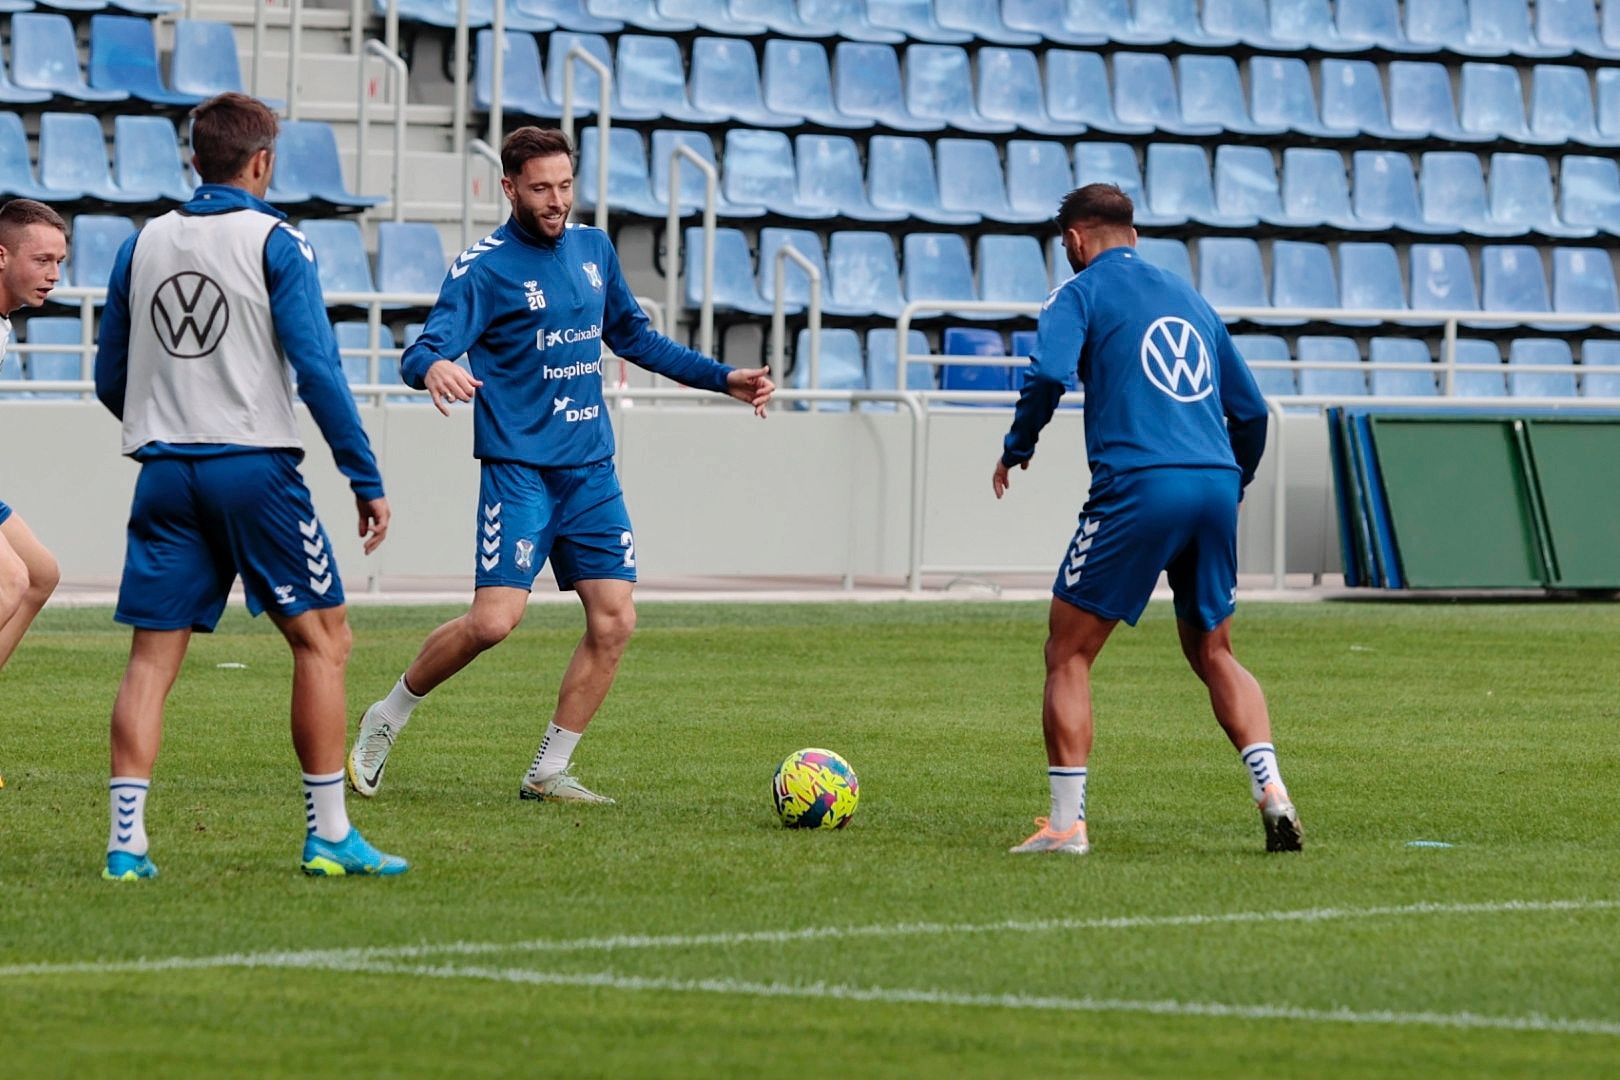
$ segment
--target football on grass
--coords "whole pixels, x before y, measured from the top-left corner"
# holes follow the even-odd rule
[[[846,826],[856,810],[859,797],[859,784],[855,773],[847,761],[835,752],[819,748],[805,748],[790,754],[776,770],[772,786],[774,805],[784,824],[791,828],[813,828],[832,829]]]

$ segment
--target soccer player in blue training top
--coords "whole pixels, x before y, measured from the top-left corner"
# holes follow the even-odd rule
[[[12,329],[9,316],[21,307],[41,307],[60,279],[60,266],[67,256],[66,225],[58,213],[43,203],[18,198],[0,206],[0,361],[4,358]],[[0,668],[4,667],[32,621],[59,583],[59,569],[53,556],[12,509],[0,499]]]
[[[1027,468],[1039,436],[1065,390],[1079,381],[1085,392],[1085,435],[1092,487],[1055,582],[1045,649],[1046,679],[1042,713],[1051,797],[1050,817],[1036,819],[1038,830],[1011,852],[1088,852],[1084,794],[1093,732],[1090,686],[1091,665],[1119,620],[1137,623],[1162,570],[1172,587],[1182,649],[1193,670],[1207,686],[1214,712],[1250,773],[1252,794],[1260,809],[1268,851],[1300,850],[1303,832],[1279,770],[1263,691],[1231,650],[1230,623],[1235,606],[1237,507],[1263,453],[1268,418],[1265,402],[1220,319],[1196,291],[1174,274],[1154,267],[1136,254],[1132,201],[1114,184],[1090,184],[1066,195],[1056,217],[1075,277],[1049,294],[1040,313],[1036,352],[991,482],[998,500],[1009,487],[1011,467]]]
[[[560,589],[577,591],[584,609],[586,629],[563,676],[554,713],[518,792],[525,799],[612,803],[588,789],[568,770],[573,749],[608,692],[634,625],[635,540],[615,470],[612,426],[603,405],[601,346],[656,373],[744,401],[762,418],[774,388],[766,369],[732,369],[653,331],[623,277],[615,250],[604,231],[567,222],[573,200],[573,146],[561,131],[524,127],[512,132],[502,145],[503,189],[513,209],[509,221],[454,260],[421,335],[402,356],[401,376],[447,414],[446,402],[474,400],[474,456],[481,460],[481,482],[474,524],[475,594],[469,612],[435,629],[387,696],[366,709],[347,765],[351,784],[362,796],[376,794],[390,750],[422,698],[510,634],[523,618],[534,579],[549,557]],[[472,373],[451,362],[466,352]]]
[[[290,374],[356,497],[360,537],[368,554],[385,539],[390,513],[375,459],[344,379],[311,247],[264,199],[272,173],[277,120],[261,101],[231,92],[203,102],[191,114],[192,161],[203,182],[188,203],[151,221],[123,245],[114,261],[94,374],[98,398],[122,421],[123,451],[142,463],[131,507],[125,565],[115,618],[134,627],[130,659],[111,714],[110,836],[104,877],[116,881],[153,877],[143,813],[161,735],[164,705],[194,632],[212,632],[239,573],[251,613],[267,612],[293,652],[291,719],[294,746],[302,767],[306,822],[301,868],[311,875],[394,875],[407,870],[405,860],[375,850],[347,820],[342,780],[346,726],[345,669],[351,641],[337,567],[298,467],[302,454]]]

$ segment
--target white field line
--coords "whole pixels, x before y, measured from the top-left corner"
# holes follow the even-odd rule
[[[1404,905],[1356,908],[1325,908],[1154,916],[1101,917],[1088,919],[1013,920],[978,923],[942,923],[924,922],[681,935],[618,935],[601,937],[493,942],[456,941],[447,943],[366,947],[50,963],[31,963],[0,966],[0,979],[79,974],[142,974],[209,969],[314,967],[443,956],[470,956],[510,953],[603,953],[648,949],[706,948],[832,940],[1010,933],[1053,933],[1250,924],[1318,923],[1360,919],[1515,914],[1579,913],[1620,910],[1620,900],[1577,899],[1541,901],[1516,900],[1464,903],[1416,903]]]

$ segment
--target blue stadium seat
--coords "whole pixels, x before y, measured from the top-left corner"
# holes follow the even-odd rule
[[[905,35],[898,30],[874,25],[867,17],[865,3],[861,0],[798,0],[798,14],[800,19],[809,25],[826,28],[819,36],[824,37],[838,36],[850,41],[866,43],[899,44],[905,40]]]
[[[1588,226],[1614,234],[1620,234],[1620,166],[1611,158],[1580,155],[1573,155],[1562,158],[1559,183],[1560,219],[1572,226]]]
[[[323,294],[343,292],[368,293],[376,291],[364,237],[358,224],[350,220],[326,219],[306,219],[298,225],[314,250]],[[328,302],[328,306],[343,306]]]
[[[183,202],[189,199],[194,189],[189,167],[182,160],[177,133],[173,123],[165,117],[120,115],[115,119],[114,182],[119,189],[129,194],[142,193],[151,202],[165,200]]]
[[[1224,214],[1216,208],[1209,162],[1203,147],[1187,144],[1152,143],[1147,147],[1146,178],[1149,206],[1153,213],[1162,216],[1184,216],[1205,225],[1230,228],[1248,228],[1257,224],[1257,218],[1248,215]]]
[[[657,0],[587,0],[586,9],[589,14],[605,19],[619,21],[636,30],[668,35],[690,33],[697,31],[698,23],[693,19],[672,17],[661,9]]]
[[[789,384],[793,389],[862,390],[867,388],[861,345],[856,330],[823,328],[820,332],[819,353],[815,383],[812,387],[810,368],[810,332],[807,328],[799,330],[795,344],[795,361]],[[848,402],[820,402],[813,405],[817,412],[846,412],[851,409]],[[810,403],[794,402],[795,409],[809,409]]]
[[[1529,245],[1491,245],[1482,247],[1480,255],[1482,275],[1482,306],[1485,311],[1547,311],[1552,309],[1544,266],[1537,248]],[[1559,324],[1531,323],[1534,329],[1562,331],[1566,328]],[[1505,327],[1512,324],[1496,322],[1475,322],[1468,325],[1479,327]]]
[[[371,383],[369,368],[370,337],[368,322],[361,320],[344,320],[332,324],[346,381],[350,386]],[[399,381],[398,358],[379,355],[376,383],[385,385]],[[390,350],[395,347],[392,329],[383,323],[378,330],[378,350]],[[352,351],[355,355],[344,355]]]
[[[928,141],[913,137],[873,136],[868,147],[868,177],[871,202],[877,208],[903,211],[909,215],[935,224],[970,225],[979,223],[980,215],[972,211],[947,210],[941,205],[933,159]]]
[[[1002,365],[988,365],[952,363],[940,365],[940,389],[945,390],[984,391],[1005,391],[1013,389],[1013,368]],[[946,327],[942,336],[942,354],[949,356],[1005,357],[1007,353],[1000,331],[982,328]],[[994,403],[971,402],[976,405],[981,404],[994,407]],[[952,404],[970,404],[963,402],[952,402]]]
[[[1596,11],[1592,0],[1536,0],[1536,38],[1543,46],[1576,52],[1595,59],[1613,61],[1620,58],[1620,50],[1605,42],[1601,33]]]
[[[1613,139],[1620,138],[1620,69],[1608,67],[1597,70],[1596,76],[1597,96],[1597,129],[1604,138]]]
[[[1132,24],[1137,33],[1196,47],[1226,49],[1238,44],[1237,38],[1209,33],[1202,25],[1198,11],[1198,0],[1135,0]]]
[[[1573,370],[1543,371],[1510,371],[1508,378],[1510,395],[1516,397],[1577,397],[1576,374]],[[1516,339],[1510,345],[1508,359],[1509,365],[1538,366],[1572,365],[1574,360],[1570,346],[1564,339]]]
[[[438,228],[427,222],[379,222],[377,228],[376,288],[381,292],[437,294],[444,280],[448,263]]]
[[[1263,146],[1222,145],[1216,151],[1214,167],[1214,189],[1217,210],[1225,217],[1255,219],[1272,226],[1309,227],[1320,223],[1312,221],[1297,221],[1288,217],[1282,209],[1280,188],[1271,149]]]
[[[703,132],[660,130],[653,131],[649,161],[649,171],[654,202],[667,208],[669,199],[670,159],[678,145],[687,146],[712,166],[716,163],[714,148],[709,136]],[[678,201],[684,212],[695,212],[703,208],[705,193],[705,178],[698,168],[683,158],[678,167],[679,184]],[[723,190],[716,189],[716,213],[733,218],[763,216],[766,210],[760,206],[735,204],[725,197]]]
[[[1033,357],[1036,353],[1038,342],[1038,332],[1029,330],[1018,330],[1011,334],[1011,347],[1009,356]]]
[[[834,99],[839,111],[847,116],[868,119],[893,130],[937,132],[945,127],[943,121],[916,117],[908,110],[902,88],[898,56],[889,45],[844,41],[837,45],[834,54]]]
[[[1102,56],[1093,52],[1053,49],[1045,56],[1045,90],[1047,113],[1055,122],[1116,134],[1150,134],[1153,129],[1151,125],[1125,122],[1116,115],[1109,88],[1110,82]]]
[[[1459,397],[1505,397],[1508,390],[1499,347],[1495,342],[1477,339],[1457,339],[1456,344],[1456,369],[1452,391],[1453,395]],[[1440,376],[1443,384],[1443,371]]]
[[[1075,121],[1060,122],[1051,118],[1046,109],[1038,62],[1033,52],[1023,49],[989,47],[979,50],[977,58],[977,100],[980,113],[989,120],[1013,125],[1026,132],[1050,135],[1073,136],[1083,132],[1083,125]]]
[[[1404,137],[1440,139],[1453,142],[1492,142],[1493,135],[1467,131],[1459,125],[1452,93],[1450,71],[1441,63],[1410,61],[1394,61],[1388,67],[1389,84],[1390,125]]]
[[[894,208],[880,209],[872,205],[866,190],[859,153],[853,140],[845,136],[799,135],[795,140],[798,174],[798,200],[801,205],[834,211],[841,216],[863,221],[888,222],[905,220],[909,215],[904,209]]]
[[[1432,223],[1452,226],[1458,231],[1486,237],[1523,236],[1529,231],[1526,227],[1496,220],[1491,216],[1480,159],[1474,153],[1463,151],[1430,151],[1423,155],[1421,161],[1420,193],[1425,219]]]
[[[1417,183],[1410,156],[1404,152],[1359,150],[1353,154],[1353,210],[1364,227],[1381,230],[1393,228],[1415,233],[1436,235],[1453,233],[1455,229],[1450,225],[1427,222],[1423,217]]]
[[[1537,135],[1597,147],[1609,147],[1620,145],[1620,139],[1606,137],[1597,130],[1589,74],[1582,68],[1551,65],[1537,65],[1534,69],[1531,96],[1531,128]]]
[[[194,94],[174,92],[162,84],[152,19],[134,16],[98,14],[91,18],[89,58],[89,85],[99,90],[120,90],[135,98],[160,106],[193,106],[203,100]]]
[[[1411,307],[1423,310],[1478,310],[1479,304],[1473,269],[1466,249],[1459,245],[1445,244],[1413,244],[1409,250]]]
[[[798,181],[792,146],[786,134],[780,131],[733,128],[726,133],[724,160],[723,191],[728,202],[761,206],[771,213],[798,219],[823,219],[837,216],[839,210],[834,206],[802,204],[798,198]]]
[[[1201,128],[1210,125],[1229,133],[1256,135],[1276,135],[1287,131],[1287,125],[1277,122],[1262,124],[1250,118],[1236,61],[1229,55],[1186,53],[1176,59],[1176,74],[1180,89],[1180,116],[1187,123]]]
[[[1348,182],[1342,157],[1337,150],[1314,148],[1290,147],[1283,152],[1282,199],[1284,214],[1293,222],[1326,224],[1340,229],[1356,230],[1374,227],[1358,219],[1352,210]]]
[[[602,17],[591,13],[582,0],[508,0],[508,11],[532,25],[515,26],[510,28],[533,33],[554,32],[558,25],[568,32],[591,34],[605,34],[621,32],[626,28],[621,20]]]
[[[1335,24],[1339,37],[1347,42],[1363,43],[1389,52],[1406,53],[1426,53],[1433,50],[1408,39],[1400,21],[1399,0],[1357,0],[1337,5]]]
[[[916,44],[906,50],[904,83],[907,109],[912,116],[963,132],[989,134],[1004,134],[1017,130],[1017,124],[1005,120],[988,118],[979,112],[972,93],[973,81],[967,52],[959,46]]]
[[[545,66],[546,95],[557,107],[559,116],[563,107],[569,63],[566,58],[575,47],[580,48],[613,71],[612,53],[605,37],[597,33],[569,31],[556,31],[547,36],[548,48]],[[575,117],[595,116],[600,100],[600,79],[593,68],[580,61],[573,61],[574,96],[573,113]],[[637,121],[660,119],[657,107],[649,107],[632,112],[622,101],[612,117],[616,120]],[[615,83],[624,81],[622,77],[615,77]]]
[[[844,310],[858,311],[891,319],[898,317],[903,304],[898,266],[893,241],[887,233],[839,231],[831,234],[829,241],[828,266],[831,286],[828,291],[829,301]],[[874,386],[892,385],[892,376],[889,384],[873,381]]]
[[[630,128],[614,126],[610,128],[608,203],[614,211],[632,213],[643,217],[662,218],[667,212],[667,203],[655,200],[651,190],[646,146],[640,133]],[[580,134],[579,163],[575,187],[576,206],[583,212],[594,211],[596,204],[598,171],[600,167],[600,134],[597,126],[583,128]]]
[[[1389,363],[1407,365],[1401,369],[1381,369],[1375,366],[1370,372],[1371,391],[1374,396],[1395,397],[1421,397],[1436,396],[1438,389],[1433,361],[1427,343],[1413,338],[1374,337],[1370,342],[1369,359],[1373,365]]]
[[[1038,46],[1044,40],[1040,34],[1012,29],[1003,22],[1000,0],[935,0],[935,15],[941,25],[966,31],[978,41],[1003,46]]]
[[[1099,182],[1117,184],[1132,201],[1136,209],[1135,221],[1138,226],[1172,226],[1185,224],[1188,219],[1186,214],[1158,213],[1151,208],[1145,195],[1134,148],[1125,143],[1080,141],[1074,145],[1075,182],[1077,187]]]
[[[1270,33],[1287,48],[1342,53],[1367,51],[1372,46],[1364,40],[1341,36],[1327,0],[1270,0]]]
[[[386,201],[383,197],[359,194],[349,191],[344,180],[335,134],[329,125],[320,121],[283,121],[277,138],[271,202],[309,203],[339,211],[358,209],[377,205]],[[276,190],[286,193],[308,194],[306,198],[276,198]]]
[[[714,307],[716,311],[765,316],[772,314],[773,308],[759,293],[754,276],[754,264],[745,235],[737,229],[721,227],[716,230],[714,268]],[[684,303],[687,308],[695,309],[701,306],[703,286],[704,242],[703,229],[695,227],[685,229],[684,287]]]
[[[1565,313],[1597,313],[1620,312],[1620,300],[1617,296],[1616,282],[1609,253],[1601,249],[1559,247],[1553,250],[1553,310]],[[1585,328],[1583,324],[1566,324],[1558,328],[1565,333]],[[1618,324],[1609,324],[1607,329],[1616,329]]]
[[[1555,145],[1563,142],[1559,136],[1536,134],[1527,123],[1523,91],[1518,69],[1508,65],[1475,61],[1462,64],[1460,97],[1461,109],[1460,126],[1465,132],[1484,137],[1498,137],[1528,145]]]
[[[1205,32],[1214,36],[1235,39],[1257,50],[1274,52],[1296,50],[1303,47],[1304,42],[1287,42],[1280,40],[1272,34],[1268,5],[1262,0],[1203,0],[1202,25]]]
[[[1552,45],[1539,41],[1533,30],[1526,0],[1469,0],[1470,41],[1489,47],[1502,47],[1520,57],[1568,57],[1573,50],[1567,45]],[[1545,0],[1537,0],[1538,9]]]
[[[1278,240],[1272,244],[1272,304],[1279,308],[1337,308],[1340,303],[1332,256],[1326,244]],[[1294,325],[1317,320],[1297,318],[1281,319],[1264,320],[1273,325]]]
[[[1147,262],[1159,268],[1176,274],[1189,284],[1196,284],[1186,243],[1175,239],[1151,237],[1139,237],[1136,247],[1138,254]]]
[[[231,26],[223,22],[192,19],[177,19],[173,28],[173,48],[170,58],[170,87],[174,92],[205,98],[227,91],[241,91],[245,89],[241,74],[235,35]],[[281,102],[265,99],[273,107],[280,107]]]
[[[1336,397],[1358,397],[1368,394],[1366,372],[1362,365],[1360,351],[1355,341],[1347,337],[1302,335],[1296,344],[1300,364],[1299,377],[1300,393],[1305,396]],[[1330,364],[1330,367],[1313,367],[1312,364]]]
[[[1331,127],[1323,123],[1317,107],[1317,99],[1310,70],[1303,59],[1291,57],[1255,56],[1249,60],[1250,116],[1256,124],[1266,128],[1280,128],[1315,138],[1346,138],[1355,136],[1356,131]]]
[[[27,378],[32,381],[73,381],[85,378],[90,374],[82,352],[30,351],[26,358]],[[82,346],[84,331],[79,317],[35,317],[29,319],[25,329],[26,342],[30,345]],[[72,398],[78,396],[71,393],[55,394],[34,393],[36,398],[49,397]],[[94,353],[92,349],[91,357],[92,365]]]
[[[1587,340],[1582,343],[1581,363],[1583,368],[1581,383],[1582,394],[1587,397],[1620,397],[1620,340],[1600,340]]]
[[[902,279],[906,300],[978,300],[966,243],[962,236],[954,234],[912,232],[903,237]],[[918,318],[930,318],[945,314],[958,318],[980,319],[1000,319],[1006,317],[998,314],[928,311],[918,313]]]
[[[613,119],[634,114],[660,116],[668,120],[702,124],[721,123],[725,117],[695,107],[687,96],[685,66],[678,43],[671,37],[627,34],[618,39],[615,77],[613,81],[614,105]],[[576,79],[584,72],[582,68],[576,70]]]
[[[90,114],[46,113],[40,117],[39,154],[40,177],[44,187],[56,190],[81,190],[93,199],[111,203],[130,204],[154,201],[156,193],[149,191],[126,191],[113,183],[110,175],[106,144],[100,120]]]
[[[942,138],[935,143],[940,189],[940,204],[947,210],[981,214],[986,221],[1025,224],[1051,222],[1056,204],[1033,211],[1015,211],[1009,203],[999,153],[995,144],[987,140],[976,139]]]
[[[9,70],[4,61],[0,59],[0,105],[42,104],[51,101],[52,93],[45,90],[25,89],[17,85],[10,76]],[[15,9],[5,7],[5,0],[0,0],[0,12],[15,10],[28,10],[32,8],[32,0],[24,0],[26,7]]]
[[[1589,225],[1571,226],[1559,220],[1555,210],[1551,175],[1547,160],[1543,156],[1515,153],[1496,153],[1491,160],[1489,186],[1491,218],[1499,222],[1522,226],[1541,236],[1549,238],[1587,238],[1596,235],[1597,230]]]
[[[1295,396],[1298,391],[1289,348],[1284,339],[1277,335],[1233,335],[1233,345],[1249,367],[1260,390],[1266,397]],[[1256,362],[1280,362],[1289,364],[1289,368],[1255,368]]]
[[[84,198],[85,192],[77,189],[53,190],[41,185],[35,178],[27,137],[20,117],[16,112],[0,111],[0,197],[22,197],[48,202],[73,202]]]
[[[1107,32],[1094,26],[1075,26],[1070,24],[1070,15],[1074,13],[1085,14],[1085,10],[1078,5],[1071,6],[1060,0],[1002,0],[1002,14],[1005,24],[1013,30],[1037,34],[1052,44],[1094,46],[1107,44],[1110,38]]]
[[[561,116],[561,109],[546,91],[536,39],[532,34],[509,31],[504,32],[502,108],[505,115],[517,118],[553,119]],[[485,29],[477,32],[473,87],[473,109],[487,114],[493,103],[493,31]]]
[[[801,115],[776,112],[765,105],[762,95],[757,57],[751,44],[744,40],[706,37],[697,39],[692,46],[690,85],[691,99],[698,109],[743,123],[763,127],[790,127],[802,125],[806,119]]]
[[[1246,237],[1216,238],[1205,237],[1197,240],[1199,291],[1210,304],[1218,309],[1228,307],[1262,308],[1271,306],[1266,289],[1260,251],[1255,241]],[[1228,323],[1252,321],[1246,318],[1222,316]]]
[[[1048,220],[1054,215],[1060,202],[1075,186],[1067,152],[1062,143],[1015,139],[1008,142],[1006,149],[1008,201],[1013,210],[1028,215],[1045,214]]]
[[[963,44],[973,42],[976,37],[970,32],[943,26],[937,18],[931,0],[866,0],[867,18],[873,25],[881,28],[898,30],[910,40],[940,44]]]
[[[454,28],[457,23],[457,4],[449,0],[395,0],[398,16],[402,23],[413,23],[444,28]],[[468,25],[474,29],[490,25],[492,14],[491,0],[468,0]],[[384,18],[389,8],[389,0],[373,0],[373,13]]]
[[[824,38],[837,36],[837,28],[806,20],[794,0],[730,0],[724,6],[724,16],[729,21],[724,25],[708,26],[704,28],[716,33],[729,33],[738,20],[765,27],[768,34],[802,38]],[[872,28],[877,33],[885,32]]]
[[[821,126],[852,129],[871,128],[875,122],[871,117],[854,117],[841,112],[833,102],[831,73],[825,49],[820,43],[772,38],[765,43],[763,71],[763,99],[766,107],[777,113],[796,113]]]
[[[54,13],[24,12],[11,16],[11,56],[13,81],[21,89],[46,92],[56,97],[89,104],[107,104],[129,100],[129,93],[123,90],[97,89],[87,84],[79,65],[78,49],[72,24],[67,15]]]
[[[1511,50],[1496,42],[1476,40],[1470,31],[1469,0],[1405,0],[1407,39],[1431,52],[1449,52],[1472,57],[1499,57],[1508,55]]]
[[[789,247],[803,255],[816,265],[822,281],[822,304],[824,314],[863,314],[859,311],[829,310],[828,277],[821,237],[815,231],[802,229],[767,228],[760,230],[757,273],[757,292],[768,305],[773,305],[776,298],[775,278],[777,253],[780,248]],[[807,309],[811,292],[808,274],[791,258],[783,261],[783,296],[785,313],[797,314]]]
[[[1199,137],[1220,134],[1220,124],[1209,122],[1197,123],[1188,121],[1182,116],[1181,103],[1168,57],[1151,53],[1117,52],[1113,57],[1114,112],[1123,123],[1186,137]]]
[[[1049,291],[1048,273],[1040,242],[1031,236],[984,235],[977,240],[976,262],[980,298],[986,301],[1042,303]]]
[[[1321,117],[1324,124],[1332,128],[1346,129],[1378,138],[1393,139],[1413,137],[1408,133],[1397,131],[1391,126],[1380,73],[1376,65],[1369,61],[1357,60],[1327,59],[1321,62]]]
[[[165,0],[112,0],[107,6],[131,14],[152,16],[168,14],[181,10],[183,5],[179,3],[172,3]],[[96,8],[86,8],[91,11]]]
[[[870,329],[866,336],[866,347],[868,371],[868,385],[873,389],[893,389],[897,387],[897,332],[894,327]],[[907,390],[931,390],[935,388],[934,365],[921,362],[907,363],[906,386]],[[919,330],[909,330],[907,338],[907,352],[911,354],[928,354],[931,350],[925,334]],[[895,406],[889,403],[875,403],[868,407],[873,411],[893,411]]]
[[[1047,250],[1047,257],[1049,278],[1054,288],[1067,282],[1075,276],[1075,271],[1069,263],[1062,236],[1053,236],[1048,239]]]
[[[1340,293],[1341,307],[1347,310],[1400,310],[1408,307],[1397,256],[1393,247],[1386,243],[1344,242],[1338,245]],[[1342,323],[1356,325],[1354,320],[1340,318]],[[1360,325],[1374,325],[1375,320],[1368,320]]]
[[[128,216],[79,214],[70,221],[70,262],[73,284],[83,288],[106,288],[117,252],[128,236],[135,232],[135,225]],[[104,301],[98,300],[94,303],[99,307]]]

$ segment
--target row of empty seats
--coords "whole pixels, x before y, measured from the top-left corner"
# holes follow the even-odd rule
[[[580,46],[613,70],[613,119],[790,128],[808,125],[848,129],[1074,136],[1084,132],[1212,138],[1233,134],[1328,139],[1428,140],[1610,147],[1620,145],[1620,69],[1537,64],[1530,73],[1528,114],[1519,69],[1499,63],[1462,63],[1454,98],[1452,70],[1433,61],[1322,60],[1316,73],[1300,58],[1255,55],[1240,65],[1231,55],[1121,52],[1106,60],[1101,53],[1054,48],[1041,57],[1031,50],[988,46],[975,59],[958,46],[912,45],[901,54],[887,45],[843,41],[829,53],[816,41],[766,40],[761,64],[751,42],[702,36],[690,44],[688,57],[673,38],[625,34],[613,52],[603,36],[560,31],[549,35],[544,66],[533,34],[505,34],[502,109],[520,116],[550,120],[561,115],[566,55]],[[492,32],[480,31],[477,42],[474,106],[487,112],[492,102]],[[595,113],[600,87],[594,70],[576,63],[574,115]]]
[[[163,78],[152,22],[145,17],[96,14],[90,21],[88,71],[81,70],[75,29],[66,16],[58,14],[23,13],[10,17],[10,69],[0,65],[0,103],[21,104],[51,103],[110,107],[135,101],[158,107],[188,107],[220,92],[243,89],[234,31],[226,22],[176,19],[167,84]]]

